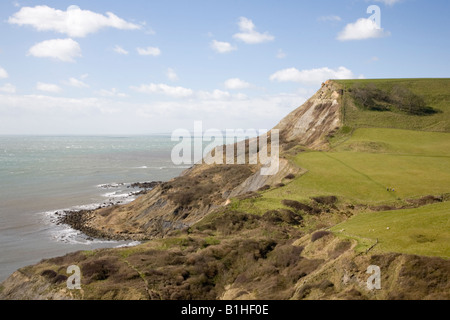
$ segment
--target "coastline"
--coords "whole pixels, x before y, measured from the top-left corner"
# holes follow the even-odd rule
[[[66,225],[73,229],[81,232],[87,236],[89,241],[90,240],[98,239],[96,240],[116,241],[139,240],[124,232],[122,234],[112,235],[106,232],[90,227],[88,223],[92,218],[95,212],[101,209],[103,209],[109,212],[124,204],[129,203],[137,199],[137,197],[147,194],[150,191],[157,186],[163,183],[162,181],[153,181],[149,182],[137,182],[128,184],[127,188],[138,189],[140,190],[138,191],[128,193],[128,200],[124,202],[123,200],[112,201],[111,198],[108,203],[104,203],[92,209],[68,210],[55,211],[56,218],[54,222],[58,225]],[[109,185],[108,184],[100,186],[107,189],[115,187],[115,185]],[[126,184],[118,184],[122,186]]]

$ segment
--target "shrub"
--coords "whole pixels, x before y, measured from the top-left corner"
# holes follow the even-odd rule
[[[316,197],[312,198],[314,201],[320,204],[325,205],[331,205],[335,204],[338,200],[336,196],[319,196],[321,197]]]
[[[55,271],[51,270],[46,270],[42,272],[41,275],[42,276],[47,277],[45,278],[51,279],[55,278],[57,275],[57,273]]]
[[[263,219],[272,223],[280,223],[284,222],[291,225],[299,225],[303,219],[300,215],[295,213],[290,210],[286,209],[280,209],[278,210],[272,210],[268,211],[263,215]]]
[[[271,258],[274,259],[274,266],[280,268],[286,268],[297,264],[300,259],[302,259],[301,254],[305,247],[298,246],[286,245],[280,245],[282,246],[277,246],[271,255]]]
[[[284,178],[287,179],[291,180],[295,178],[295,175],[291,173],[289,174]]]
[[[281,223],[282,221],[282,219],[280,215],[279,211],[275,210],[271,210],[264,213],[263,218],[263,219],[272,223]]]
[[[311,241],[314,242],[326,236],[331,234],[330,232],[323,230],[319,231],[318,231],[314,233],[311,237]]]
[[[67,281],[68,277],[64,275],[57,275],[53,280],[52,282],[55,284],[59,284]]]
[[[108,279],[112,274],[118,271],[118,267],[117,267],[112,259],[106,259],[102,259],[96,260],[85,263],[82,267],[82,274],[90,279],[91,281],[104,280]]]
[[[270,189],[270,186],[268,185],[264,185],[264,186],[258,189],[258,191],[265,191]]]
[[[241,183],[252,174],[252,170],[250,166],[246,165],[215,165],[207,168],[196,174],[192,173],[177,177],[170,182],[162,185],[163,190],[167,191],[167,197],[176,204],[182,208],[186,208],[190,206],[201,205],[205,206],[223,201],[222,194],[229,192]]]
[[[389,91],[378,89],[375,84],[371,83],[364,86],[359,85],[354,87],[351,92],[351,94],[355,100],[362,108],[375,111],[388,111],[393,108],[406,113],[414,115],[428,115],[437,113],[437,111],[431,107],[427,106],[425,101],[422,97],[415,94],[407,88],[399,85],[395,86]]]
[[[292,208],[297,211],[301,211],[300,210],[308,213],[312,213],[314,210],[313,208],[307,205],[294,200],[290,200],[284,199],[286,200],[282,200],[282,204],[288,207]]]
[[[281,219],[285,222],[292,225],[299,225],[303,219],[304,218],[300,215],[295,213],[290,210],[286,209],[280,209],[279,212],[281,216]]]

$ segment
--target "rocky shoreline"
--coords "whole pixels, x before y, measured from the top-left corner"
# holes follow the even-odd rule
[[[121,205],[121,201],[114,202],[110,200],[109,202],[100,205],[96,208],[88,210],[65,210],[61,212],[55,212],[56,217],[55,221],[57,225],[66,225],[85,234],[89,240],[97,239],[102,240],[120,241],[125,240],[136,240],[126,234],[122,234],[112,235],[110,234],[89,226],[89,222],[93,217],[97,210],[110,208],[111,210]],[[137,196],[145,194],[163,182],[159,181],[153,181],[149,182],[138,182],[130,184],[127,188],[138,188],[140,191],[130,193],[129,196]],[[104,188],[108,188],[107,184]]]

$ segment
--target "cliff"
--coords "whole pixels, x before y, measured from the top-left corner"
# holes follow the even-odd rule
[[[280,133],[280,171],[274,176],[260,175],[263,164],[223,165],[197,164],[175,179],[161,184],[132,203],[78,214],[72,220],[76,227],[93,236],[110,238],[151,239],[136,247],[77,252],[51,259],[18,270],[0,285],[0,299],[254,299],[450,299],[450,255],[448,222],[450,210],[450,143],[448,126],[450,115],[448,80],[414,80],[327,81],[313,97],[286,117],[275,127]],[[412,115],[386,103],[392,99],[374,100],[372,110],[358,103],[353,96],[361,83],[376,84],[375,93],[388,92],[400,83],[414,93],[425,97],[426,110],[432,107],[435,113]],[[82,290],[67,290],[67,268],[70,264],[80,266]],[[377,265],[381,271],[381,290],[372,290],[367,287],[367,267]],[[258,158],[258,154],[247,151],[246,160]],[[442,88],[430,94],[428,88]],[[416,131],[403,129],[411,125]]]

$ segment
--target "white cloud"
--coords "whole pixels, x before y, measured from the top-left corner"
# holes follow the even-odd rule
[[[5,79],[9,77],[9,76],[7,72],[4,68],[0,67],[0,79]]]
[[[319,84],[329,79],[351,79],[355,77],[352,71],[342,66],[334,70],[327,67],[307,70],[299,70],[295,68],[284,69],[277,72],[271,75],[270,80],[274,81],[283,82],[297,82],[306,84],[315,85]]]
[[[403,0],[374,0],[377,2],[381,2],[385,4],[385,5],[392,6],[397,3],[401,2]]]
[[[223,42],[215,40],[213,40],[210,45],[212,49],[219,53],[226,53],[231,52],[237,50],[237,48],[229,43],[227,42]]]
[[[11,94],[16,93],[16,87],[13,85],[9,83],[6,84],[0,87],[0,92],[9,93]]]
[[[166,84],[156,84],[152,83],[150,84],[145,84],[138,86],[130,86],[131,89],[137,92],[149,94],[159,94],[175,98],[189,98],[189,100],[183,100],[184,102],[189,101],[228,101],[232,99],[241,100],[248,98],[246,95],[240,93],[236,94],[231,94],[227,91],[216,89],[212,91],[208,91],[204,90],[195,91],[191,89],[178,86],[170,86]]]
[[[257,32],[254,23],[249,19],[245,17],[241,17],[239,20],[238,25],[241,32],[233,35],[233,38],[237,39],[244,42],[248,44],[255,44],[272,41],[276,38],[267,32],[263,33]]]
[[[322,16],[318,18],[319,21],[323,21],[324,22],[328,21],[333,22],[338,22],[342,21],[342,18],[340,16],[334,15],[329,15],[327,16]]]
[[[298,94],[283,94],[269,95],[253,98],[248,98],[243,95],[230,95],[223,91],[216,90],[202,95],[197,93],[197,99],[191,99],[180,101],[166,101],[154,102],[140,107],[137,112],[140,117],[157,121],[162,118],[170,118],[172,122],[176,119],[182,119],[181,125],[187,126],[195,120],[202,119],[204,123],[204,129],[211,128],[225,129],[226,128],[263,128],[270,129],[288,113],[301,105],[306,99],[302,96]]]
[[[251,84],[238,78],[233,78],[225,81],[225,87],[228,89],[236,90],[237,89],[245,89],[251,87]]]
[[[169,67],[166,74],[168,79],[172,81],[177,81],[179,79],[177,74],[176,73],[174,69],[170,68]]]
[[[161,50],[159,48],[155,47],[148,47],[146,48],[137,48],[137,51],[139,55],[141,55],[148,56],[146,55],[154,56],[158,56],[161,54]]]
[[[124,93],[119,92],[116,88],[113,88],[110,90],[103,89],[97,92],[100,96],[107,97],[114,97],[123,98],[128,97],[128,95]]]
[[[230,93],[225,91],[219,90],[215,90],[211,92],[205,91],[200,91],[195,95],[201,100],[228,100],[232,97]]]
[[[44,95],[24,95],[6,96],[0,95],[0,113],[9,109],[17,110],[20,120],[31,117],[48,115],[53,116],[57,114],[64,116],[64,119],[71,121],[71,116],[74,114],[81,115],[85,114],[86,115],[92,114],[92,111],[104,113],[112,113],[116,107],[111,105],[111,101],[105,99],[91,98],[84,98],[80,99],[59,97]]]
[[[281,49],[279,49],[276,56],[278,59],[283,59],[287,56],[285,52]]]
[[[116,45],[113,50],[115,51],[113,52],[115,52],[122,55],[128,55],[129,53],[129,52],[120,46],[118,45]]]
[[[351,23],[347,24],[343,30],[339,33],[337,39],[341,41],[357,40],[361,40],[373,38],[379,38],[389,36],[391,32],[384,31],[384,29],[378,27],[374,20],[363,18],[359,18],[355,23]]]
[[[58,85],[54,84],[53,84],[38,82],[36,86],[36,89],[40,91],[48,92],[57,93],[61,91],[61,89]]]
[[[161,94],[178,98],[182,98],[191,96],[194,94],[193,90],[186,88],[178,86],[177,87],[171,86],[164,84],[156,84],[152,83],[144,86],[144,84],[138,87],[132,86],[130,88],[138,92],[150,94]]]
[[[65,83],[73,87],[80,88],[88,88],[89,86],[89,85],[82,81],[72,77],[66,82]]]
[[[65,62],[74,62],[76,57],[81,57],[81,49],[78,43],[71,39],[55,39],[51,40],[47,40],[39,43],[30,48],[28,54],[36,57],[43,58],[43,57],[56,59]]]
[[[249,98],[242,94],[230,95],[225,91],[215,90],[195,93],[188,99],[165,99],[143,103],[137,103],[104,97],[78,98],[66,98],[57,96],[41,95],[22,95],[0,94],[0,133],[27,134],[108,134],[145,134],[151,132],[169,132],[177,128],[190,128],[195,120],[204,120],[204,129],[215,128],[221,129],[230,128],[263,128],[270,129],[287,114],[299,106],[306,100],[302,93],[266,95],[253,98]]]
[[[44,5],[32,7],[23,7],[8,19],[8,23],[23,26],[31,26],[39,31],[53,31],[59,33],[65,34],[71,37],[84,37],[91,33],[94,33],[104,28],[113,28],[123,30],[132,30],[141,29],[141,26],[127,22],[109,11],[104,15],[87,10],[83,10],[74,5],[68,7],[66,11],[58,10]]]

